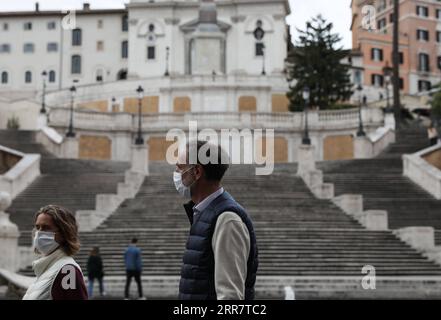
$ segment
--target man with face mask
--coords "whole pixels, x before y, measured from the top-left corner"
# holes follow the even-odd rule
[[[213,145],[203,141],[191,142],[186,146],[185,151],[179,153],[178,162],[173,176],[176,189],[184,197],[192,199],[184,207],[191,224],[190,231],[183,259],[179,292],[180,299],[187,300],[254,300],[254,288],[258,264],[256,239],[251,218],[246,212],[221,185],[221,181],[228,167],[228,157],[221,147]],[[204,157],[211,160],[205,162]],[[188,156],[193,153],[194,157]],[[196,160],[193,164],[192,159]]]

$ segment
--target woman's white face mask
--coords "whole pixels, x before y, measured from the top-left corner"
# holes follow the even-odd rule
[[[35,234],[33,241],[33,245],[35,249],[39,252],[44,255],[48,255],[54,251],[59,247],[59,245],[55,240],[55,232],[36,231]]]
[[[173,178],[175,187],[179,194],[185,198],[191,198],[191,185],[193,185],[195,181],[194,181],[188,186],[185,185],[182,180],[182,176],[187,172],[194,168],[194,166],[191,167],[183,172],[176,172],[176,170],[173,174]]]

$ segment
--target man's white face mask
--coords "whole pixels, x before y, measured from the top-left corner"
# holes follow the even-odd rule
[[[195,167],[195,166],[190,167],[190,168],[183,172],[178,172],[174,171],[173,176],[174,183],[175,187],[179,194],[185,198],[191,198],[191,186],[197,181],[194,181],[188,186],[185,185],[182,180],[182,176],[189,171]]]
[[[34,248],[38,250],[41,254],[46,255],[47,255],[52,252],[57,248],[59,247],[59,245],[55,240],[55,233],[53,232],[36,231],[35,234],[33,241]]]

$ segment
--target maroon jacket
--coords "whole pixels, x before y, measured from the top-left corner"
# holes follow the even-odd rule
[[[59,272],[53,284],[51,293],[53,300],[88,300],[88,296],[86,286],[84,280],[83,275],[80,270],[76,267],[72,265],[75,269],[76,273],[75,276],[76,282],[75,289],[64,289],[62,286],[62,280],[66,275]]]

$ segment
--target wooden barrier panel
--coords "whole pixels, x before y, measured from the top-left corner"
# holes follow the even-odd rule
[[[338,136],[329,136],[324,139],[323,144],[323,148],[324,160],[341,160],[354,159],[354,146],[353,137],[350,135],[340,135]]]
[[[149,152],[149,161],[165,161],[166,159],[166,154],[168,147],[174,143],[173,141],[166,141],[166,137],[152,137],[148,140]]]
[[[108,112],[108,101],[104,100],[100,101],[95,101],[83,103],[78,104],[77,108],[81,110],[82,109],[97,111],[102,112]]]
[[[284,94],[273,94],[272,97],[272,112],[289,112],[289,106],[290,102],[286,95]]]
[[[257,110],[257,101],[255,97],[253,96],[243,96],[239,98],[239,112],[256,112]]]
[[[148,113],[158,113],[159,111],[159,96],[147,96],[142,99],[141,109],[143,114]],[[124,112],[126,112],[136,114],[138,113],[138,109],[139,99],[137,98],[125,98],[124,101]]]
[[[107,137],[103,136],[95,136],[81,135],[79,139],[79,158],[82,159],[107,160],[111,160],[111,152],[112,144],[111,140]]]
[[[178,97],[174,98],[173,112],[178,113],[187,112],[191,112],[191,99],[188,97]]]

